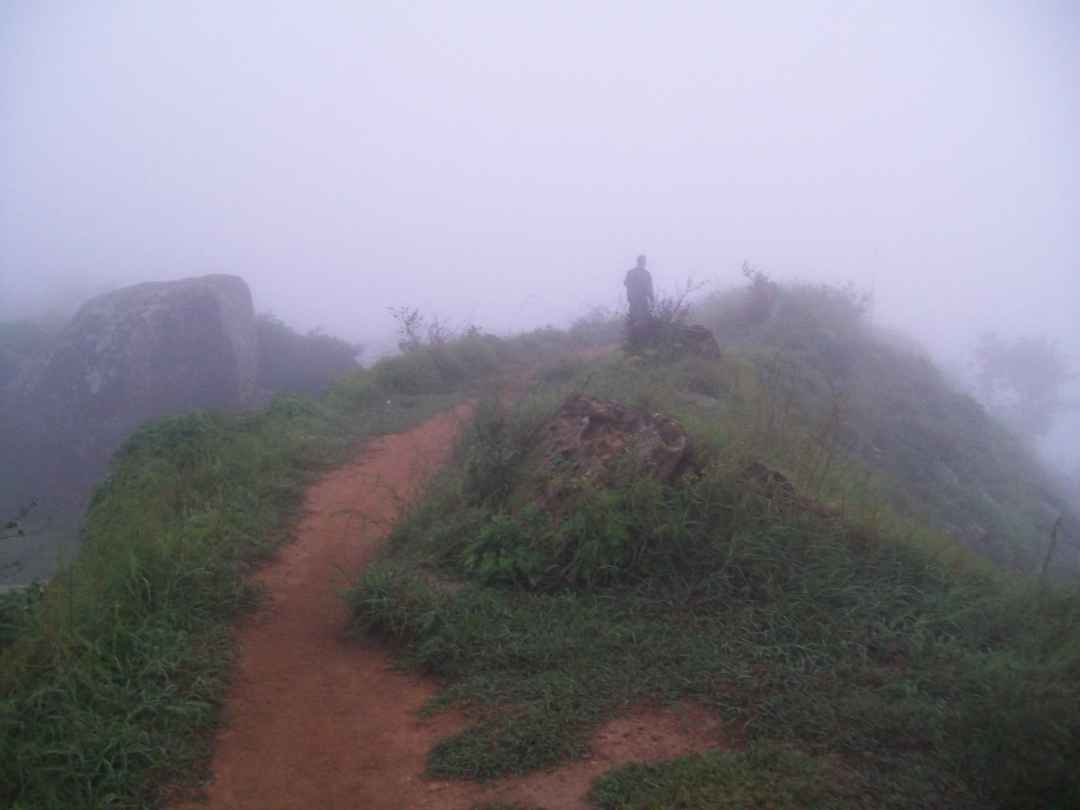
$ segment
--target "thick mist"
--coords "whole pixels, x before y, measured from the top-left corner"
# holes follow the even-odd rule
[[[445,4],[44,2],[13,0],[0,13],[0,320],[67,312],[90,295],[133,282],[224,272],[245,276],[260,308],[304,329],[318,326],[351,340],[385,346],[394,327],[386,308],[403,305],[501,331],[563,321],[597,304],[620,304],[622,272],[645,251],[660,288],[673,288],[689,277],[728,285],[746,258],[778,278],[852,282],[874,293],[876,320],[919,337],[948,367],[964,373],[980,332],[1047,335],[1080,362],[1079,169],[1074,140],[1080,117],[1080,14],[1072,3],[758,3],[555,2],[528,6],[490,2]],[[1080,430],[1075,417],[1045,443],[1048,455],[1066,468],[1080,467]]]

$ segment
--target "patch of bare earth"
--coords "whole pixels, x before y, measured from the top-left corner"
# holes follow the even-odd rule
[[[593,736],[588,757],[553,770],[501,781],[484,787],[483,801],[517,802],[547,810],[589,810],[585,797],[593,780],[609,770],[629,763],[663,760],[711,749],[731,747],[716,718],[700,707],[684,705],[665,709],[641,709],[608,722]]]
[[[438,781],[423,777],[426,754],[439,739],[462,729],[466,721],[452,714],[420,719],[418,712],[437,689],[437,684],[395,670],[388,654],[379,645],[345,640],[346,608],[337,593],[367,563],[406,504],[417,495],[424,481],[445,459],[470,409],[463,405],[412,430],[370,442],[356,461],[333,472],[309,489],[297,538],[257,575],[267,591],[267,605],[239,629],[238,660],[212,762],[212,777],[201,799],[173,805],[177,810],[224,809],[361,808],[369,810],[465,810],[488,801],[519,801],[551,810],[586,808],[583,798],[594,777],[625,762],[660,759],[725,745],[716,722],[701,709],[641,710],[607,724],[594,738],[591,757],[552,771],[486,784]]]

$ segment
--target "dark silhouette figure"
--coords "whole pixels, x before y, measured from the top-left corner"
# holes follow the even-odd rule
[[[648,324],[652,316],[652,308],[655,301],[651,274],[646,268],[646,255],[638,255],[636,266],[627,272],[624,283],[626,287],[629,305],[629,318],[631,326],[643,326]]]

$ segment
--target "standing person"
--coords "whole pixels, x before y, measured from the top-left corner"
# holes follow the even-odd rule
[[[646,255],[639,255],[635,266],[627,272],[624,283],[626,287],[629,306],[629,317],[631,328],[648,324],[651,319],[654,300],[653,284],[651,275],[646,268]]]

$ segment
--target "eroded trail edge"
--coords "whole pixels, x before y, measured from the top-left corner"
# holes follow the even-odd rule
[[[266,589],[266,604],[238,630],[238,658],[221,729],[215,743],[207,802],[188,804],[189,808],[406,807],[401,798],[420,777],[431,739],[447,732],[445,720],[421,723],[415,713],[432,692],[432,686],[394,670],[385,651],[343,638],[347,610],[337,591],[371,558],[406,503],[417,495],[428,476],[443,463],[472,408],[464,404],[407,431],[368,442],[356,460],[330,473],[307,490],[304,516],[296,528],[296,539],[256,576]]]
[[[418,495],[429,476],[444,463],[472,408],[466,403],[407,432],[386,436],[368,443],[355,461],[330,473],[309,489],[294,541],[257,575],[267,592],[266,604],[239,629],[237,662],[221,728],[215,741],[211,780],[202,799],[181,805],[177,810],[204,808],[267,810],[304,807],[390,810],[438,808],[467,810],[484,801],[518,799],[553,810],[584,807],[583,796],[594,776],[627,760],[674,756],[718,744],[716,727],[695,713],[638,713],[611,723],[596,736],[591,758],[554,771],[485,785],[431,780],[423,776],[426,755],[437,740],[462,728],[465,720],[452,714],[420,719],[418,712],[438,685],[395,669],[388,653],[376,644],[345,639],[346,607],[338,592],[370,559],[407,503]]]

